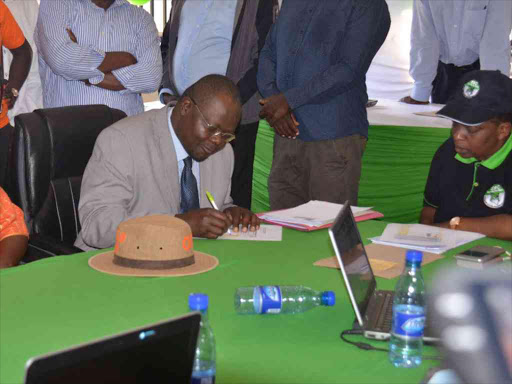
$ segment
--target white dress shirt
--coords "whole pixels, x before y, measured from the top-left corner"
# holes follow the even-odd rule
[[[499,70],[508,77],[510,73],[510,35],[512,23],[512,0],[414,0],[411,36],[411,56],[410,73],[415,82],[411,97],[420,101],[428,101],[432,88],[432,83],[437,73],[438,61],[457,66],[464,66],[469,65],[480,59],[481,70]]]

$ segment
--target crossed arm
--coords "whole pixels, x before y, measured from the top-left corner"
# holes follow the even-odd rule
[[[109,90],[134,93],[142,93],[155,91],[160,83],[162,72],[162,65],[159,52],[159,39],[155,24],[150,15],[145,15],[135,21],[140,21],[137,32],[134,53],[113,51],[114,52],[104,52],[93,47],[80,45],[73,33],[69,28],[72,23],[70,19],[73,14],[72,4],[64,1],[45,1],[40,4],[39,16],[35,34],[39,53],[54,73],[70,81],[80,81]]]

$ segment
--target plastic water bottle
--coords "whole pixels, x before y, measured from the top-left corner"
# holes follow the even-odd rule
[[[395,288],[393,307],[393,320],[389,350],[389,359],[392,364],[397,367],[416,367],[421,364],[422,358],[423,337],[425,322],[426,304],[424,282],[421,270],[422,252],[410,250],[406,252],[406,262],[404,270]]]
[[[191,384],[215,384],[216,368],[216,360],[215,339],[209,322],[207,313],[209,302],[209,297],[205,294],[196,293],[196,294],[189,294],[189,309],[192,311],[200,311],[201,315],[201,320],[199,334],[195,354]]]
[[[333,306],[335,303],[335,293],[331,291],[318,292],[303,286],[255,286],[238,288],[235,293],[235,309],[238,314],[261,314],[300,313],[321,305],[326,306]]]

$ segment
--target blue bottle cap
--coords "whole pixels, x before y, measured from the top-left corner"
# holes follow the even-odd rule
[[[200,311],[208,309],[209,302],[209,298],[208,295],[200,293],[193,293],[189,295],[189,309],[192,310],[197,311],[195,310]]]
[[[411,250],[407,250],[406,253],[406,260],[407,262],[416,263],[420,263],[422,262],[423,254],[421,251]]]
[[[334,306],[335,304],[335,293],[332,291],[326,291],[322,292],[322,298],[321,296],[322,305],[329,306]]]

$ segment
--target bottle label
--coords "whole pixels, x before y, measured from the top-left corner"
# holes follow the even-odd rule
[[[394,314],[393,319],[393,334],[406,337],[422,337],[424,332],[425,320],[425,313],[423,308],[419,306],[412,306],[398,306],[393,310]]]
[[[258,286],[254,288],[254,302],[255,312],[260,314],[271,313],[277,314],[281,312],[282,304],[282,300],[281,289],[277,286]]]
[[[191,384],[215,384],[215,376],[209,376],[205,377],[192,377],[191,380]]]

